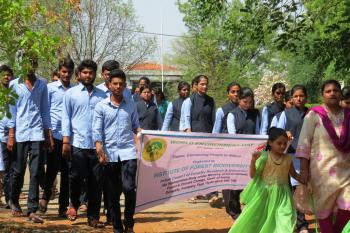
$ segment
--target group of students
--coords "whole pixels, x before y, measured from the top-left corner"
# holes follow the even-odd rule
[[[103,83],[95,87],[97,64],[91,60],[83,60],[76,69],[73,61],[69,57],[59,60],[58,71],[58,80],[47,84],[34,73],[37,65],[34,61],[32,69],[21,83],[18,79],[11,80],[14,76],[11,68],[5,65],[0,67],[2,85],[7,88],[11,86],[18,96],[15,103],[10,108],[12,118],[3,118],[0,122],[1,153],[4,164],[4,190],[6,202],[11,210],[13,216],[23,216],[22,210],[19,204],[19,198],[23,184],[27,161],[29,166],[30,178],[27,206],[27,215],[32,222],[43,222],[37,211],[46,212],[52,191],[52,187],[59,170],[61,175],[59,203],[59,216],[68,218],[72,221],[76,220],[81,201],[82,189],[86,189],[88,226],[101,227],[105,224],[99,222],[102,193],[104,198],[104,205],[107,210],[107,222],[112,223],[114,232],[133,232],[136,197],[136,185],[135,181],[137,166],[135,140],[141,129],[150,130],[242,134],[269,134],[269,151],[253,156],[250,173],[252,177],[258,175],[271,177],[270,182],[289,183],[288,174],[303,184],[303,180],[298,174],[301,165],[294,156],[281,159],[287,144],[285,139],[293,140],[288,149],[288,154],[294,154],[306,112],[307,91],[303,85],[296,85],[288,91],[283,83],[275,83],[272,88],[273,102],[265,106],[260,113],[254,106],[254,93],[249,87],[242,87],[234,81],[227,86],[228,102],[216,111],[215,100],[207,94],[210,79],[204,75],[195,76],[191,84],[192,95],[188,82],[181,81],[178,86],[179,97],[167,105],[164,102],[164,94],[160,91],[154,91],[148,78],[142,77],[134,94],[126,86],[126,78],[117,61],[111,60],[103,63],[102,70]],[[258,198],[252,195],[252,191],[232,190],[223,190],[226,211],[234,220],[241,219],[240,196],[243,203],[265,197],[286,199],[286,189],[281,193],[278,187],[275,191],[261,192]],[[296,229],[300,232],[307,232],[308,225],[302,213],[298,213]],[[343,90],[342,105],[350,107],[350,88],[346,86]],[[119,201],[122,192],[125,197],[124,221],[122,221]],[[282,164],[273,175],[265,171],[264,167],[272,166]],[[39,184],[44,173],[43,196],[39,197]],[[71,79],[75,70],[79,83],[73,87]],[[237,220],[237,227],[232,228],[231,232],[244,232],[239,227],[241,220]],[[262,184],[255,181],[246,188],[249,190]],[[47,149],[46,168],[44,172],[44,153]],[[270,230],[280,224],[275,222],[268,225]],[[282,233],[294,226],[291,220],[288,228],[283,228]],[[293,188],[298,183],[292,179]],[[259,206],[256,210],[264,210],[263,206]],[[273,215],[266,216],[272,221]],[[288,208],[292,208],[287,199]]]

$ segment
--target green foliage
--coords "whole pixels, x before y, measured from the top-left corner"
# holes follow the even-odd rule
[[[260,79],[267,70],[274,73],[286,72],[287,80],[292,85],[299,83],[306,85],[309,91],[310,101],[317,101],[319,97],[319,86],[324,79],[333,78],[344,81],[349,84],[350,78],[349,72],[350,62],[350,2],[341,0],[272,0],[266,1],[260,0],[204,1],[191,0],[184,2],[178,1],[180,11],[185,15],[184,20],[189,29],[188,38],[181,39],[174,47],[179,50],[174,56],[174,62],[184,69],[188,80],[199,72],[212,75],[214,92],[225,89],[223,84],[233,80],[238,81],[245,85],[255,88]]]
[[[21,77],[25,76],[32,67],[34,60],[38,59],[39,63],[43,60],[48,61],[56,58],[56,52],[60,41],[60,37],[51,35],[48,30],[53,23],[51,15],[48,14],[45,7],[35,1],[11,0],[0,0],[0,25],[2,25],[0,32],[0,60],[7,63],[14,68],[16,74]],[[8,115],[8,104],[14,103],[15,95],[9,90],[7,90],[2,87],[0,91],[0,113]],[[41,26],[45,23],[45,27]]]

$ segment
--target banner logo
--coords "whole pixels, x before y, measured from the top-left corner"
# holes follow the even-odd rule
[[[167,144],[165,140],[161,138],[154,138],[147,142],[143,149],[142,154],[143,159],[149,162],[153,162],[161,158],[164,154],[166,150],[167,146]]]

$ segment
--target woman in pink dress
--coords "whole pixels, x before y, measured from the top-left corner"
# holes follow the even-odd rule
[[[340,233],[350,218],[350,110],[341,108],[339,103],[342,98],[341,87],[338,81],[334,80],[326,80],[322,86],[322,90],[323,104],[312,108],[305,117],[298,143],[296,155],[301,161],[301,176],[309,180],[312,187],[315,204],[316,215],[319,220],[321,231],[323,233]],[[335,216],[335,223],[333,221]]]

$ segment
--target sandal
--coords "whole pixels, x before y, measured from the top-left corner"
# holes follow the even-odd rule
[[[188,199],[188,203],[191,204],[196,204],[197,202],[197,198],[195,197],[191,197],[193,198]]]
[[[43,213],[46,213],[47,211],[47,206],[48,202],[44,199],[41,199],[39,202],[39,211]]]
[[[30,213],[29,216],[28,220],[34,223],[43,223],[44,221],[40,216],[35,213]]]
[[[99,221],[100,220],[94,219],[88,219],[88,226],[95,228],[101,228],[105,227],[105,224],[104,223]]]
[[[24,216],[22,210],[18,209],[20,210],[14,209],[12,209],[11,212],[12,216],[15,217],[23,217]]]
[[[71,221],[75,221],[77,218],[77,210],[76,212],[75,208],[71,207],[68,207],[66,214],[67,218]]]

